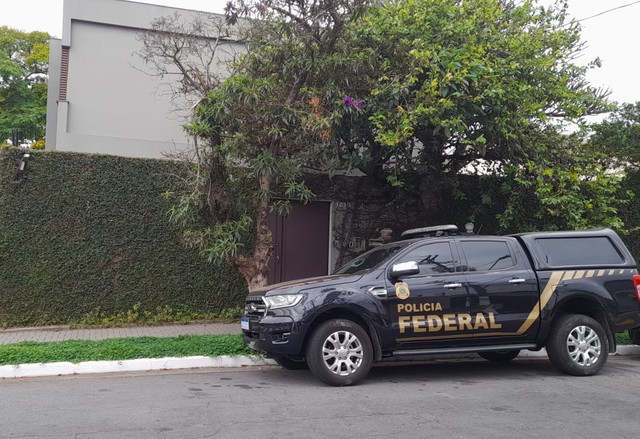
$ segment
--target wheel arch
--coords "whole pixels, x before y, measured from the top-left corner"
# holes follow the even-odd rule
[[[559,317],[569,314],[579,314],[588,316],[597,321],[605,329],[609,345],[609,353],[614,353],[617,349],[613,325],[604,305],[594,298],[587,296],[573,296],[567,298],[558,304],[550,322],[549,329]]]

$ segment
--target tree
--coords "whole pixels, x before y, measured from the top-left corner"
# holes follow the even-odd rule
[[[251,290],[265,285],[273,244],[267,221],[270,211],[284,212],[290,207],[287,199],[309,200],[313,195],[302,180],[303,171],[325,161],[331,136],[330,125],[325,114],[326,95],[319,95],[315,85],[327,82],[326,70],[336,52],[336,45],[346,25],[361,13],[363,3],[346,0],[331,2],[289,2],[285,0],[271,0],[262,2],[244,2],[226,5],[228,22],[236,26],[232,31],[246,46],[246,51],[228,65],[229,75],[218,84],[212,84],[196,109],[193,122],[187,128],[200,143],[194,169],[192,191],[179,197],[173,216],[187,227],[186,237],[191,244],[201,248],[211,261],[231,260],[244,276]],[[161,32],[155,44],[148,44],[151,38],[143,38],[146,61],[162,59],[175,63],[176,57],[170,54],[178,38],[180,47],[203,41],[198,34],[181,32]],[[204,75],[194,70],[181,69],[182,83],[192,83],[192,78]]]
[[[597,124],[591,125],[592,133],[590,139],[590,143],[594,149],[600,153],[600,159],[605,159],[610,166],[625,168],[636,171],[640,170],[640,101],[633,104],[623,104],[605,120]]]
[[[582,68],[572,62],[582,49],[578,23],[568,21],[565,1],[545,9],[533,1],[497,0],[399,0],[373,4],[350,0],[268,0],[257,2],[250,0],[227,4],[227,21],[237,26],[234,31],[247,48],[229,67],[229,74],[204,95],[188,128],[201,144],[199,165],[194,167],[194,190],[180,196],[173,215],[188,227],[187,238],[213,260],[231,259],[242,272],[251,290],[265,284],[273,240],[266,223],[268,212],[287,210],[287,199],[310,200],[313,196],[302,180],[304,171],[357,168],[385,185],[396,187],[398,193],[420,194],[426,191],[452,195],[460,175],[484,166],[484,173],[528,172],[550,162],[543,162],[559,144],[547,132],[559,133],[563,123],[579,123],[582,116],[607,110],[606,92],[592,88],[585,82],[585,73],[598,62]],[[252,237],[252,246],[243,246],[247,235]]]
[[[393,1],[374,9],[354,28],[351,53],[361,53],[361,63],[370,65],[367,80],[358,82],[353,94],[366,100],[366,117],[372,123],[364,128],[371,131],[371,135],[358,137],[368,139],[364,149],[359,143],[345,142],[347,156],[364,150],[361,161],[369,174],[387,169],[394,162],[392,180],[399,174],[417,170],[421,174],[433,173],[439,178],[454,175],[479,161],[523,163],[545,153],[545,146],[536,141],[537,133],[543,128],[563,122],[578,122],[581,116],[607,111],[606,92],[589,87],[585,79],[586,70],[597,65],[597,61],[586,67],[579,67],[572,62],[582,49],[578,23],[567,21],[565,1],[548,8],[538,7],[534,1],[484,0],[453,2],[445,0],[423,0],[419,1]]]
[[[44,138],[46,120],[47,77],[48,71],[49,35],[43,32],[36,32],[26,33],[4,26],[0,28],[0,139],[10,139],[15,146],[26,140],[37,140]]]
[[[621,209],[632,199],[633,194],[625,188],[624,175],[619,172],[615,172],[605,163],[597,159],[603,155],[586,140],[587,129],[571,134],[565,134],[550,130],[545,133],[549,138],[548,143],[556,145],[555,150],[549,151],[548,155],[526,163],[520,166],[508,166],[504,168],[506,175],[501,189],[507,196],[506,208],[498,217],[503,231],[516,232],[547,230],[587,229],[594,227],[613,227],[623,232],[627,231],[619,213]]]
[[[583,126],[583,116],[609,111],[613,106],[607,101],[607,91],[589,86],[585,78],[587,70],[600,66],[598,59],[583,67],[573,63],[583,49],[579,24],[568,19],[566,1],[560,1],[547,8],[538,6],[535,1],[485,0],[454,2],[443,0],[417,1],[392,1],[374,9],[355,25],[349,42],[355,63],[368,70],[364,81],[350,80],[349,94],[365,101],[359,123],[344,119],[337,132],[345,140],[337,145],[339,154],[369,175],[406,189],[405,193],[428,193],[467,200],[470,212],[497,208],[488,194],[472,200],[460,191],[460,176],[471,173],[512,179],[506,186],[521,195],[526,191],[533,196],[525,210],[530,216],[524,221],[517,221],[518,215],[508,214],[524,207],[518,196],[507,196],[508,204],[500,222],[503,230],[513,230],[517,225],[532,229],[581,228],[595,226],[621,226],[617,211],[620,204],[615,195],[621,179],[608,173],[606,167],[593,163],[594,153],[579,136],[562,135],[568,124]],[[426,218],[429,207],[423,203]]]

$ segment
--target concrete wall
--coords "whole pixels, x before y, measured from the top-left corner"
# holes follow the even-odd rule
[[[54,150],[112,154],[135,157],[160,158],[169,153],[190,149],[190,141],[182,128],[190,111],[192,102],[198,98],[192,96],[190,100],[177,99],[169,93],[169,88],[158,77],[150,76],[151,72],[137,53],[143,45],[136,38],[149,27],[154,18],[179,14],[187,21],[197,16],[212,16],[212,14],[118,0],[64,0],[63,39],[51,41],[47,129],[47,149]],[[61,56],[66,47],[69,55],[66,99],[60,99],[60,85],[65,76],[61,69]],[[242,46],[229,41],[229,52],[241,50]]]

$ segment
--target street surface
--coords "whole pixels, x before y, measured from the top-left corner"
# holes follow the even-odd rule
[[[0,380],[0,438],[72,438],[79,439],[148,438],[297,438],[474,438],[638,438],[640,434],[640,356],[613,357],[598,376],[579,378],[562,375],[554,370],[546,359],[518,359],[507,365],[498,365],[480,360],[440,360],[417,365],[375,367],[362,385],[344,388],[328,387],[315,380],[308,371],[288,371],[275,367],[223,370],[206,370],[135,374]]]

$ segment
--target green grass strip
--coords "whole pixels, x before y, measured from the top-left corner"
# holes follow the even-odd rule
[[[194,356],[248,355],[256,352],[246,347],[240,335],[192,335],[169,338],[161,338],[149,337],[97,340],[75,340],[56,342],[23,342],[6,345],[0,345],[0,365],[11,365],[33,363],[43,363],[67,361],[74,363],[97,360],[124,360],[131,359]]]

